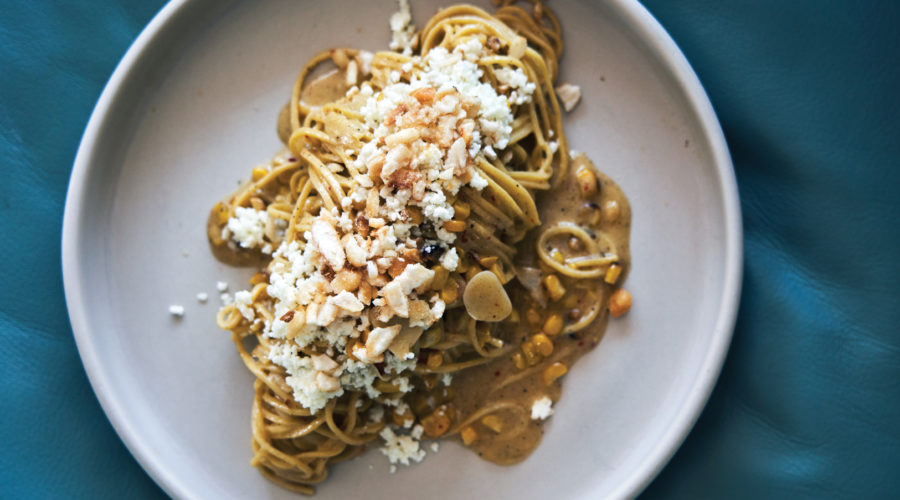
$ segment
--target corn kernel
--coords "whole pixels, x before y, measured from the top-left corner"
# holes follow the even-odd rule
[[[553,362],[543,373],[543,380],[545,385],[549,385],[565,374],[567,373],[568,369],[566,365],[562,363],[558,362]]]
[[[522,353],[516,353],[512,355],[512,360],[515,367],[520,370],[521,370],[527,367],[526,361]]]
[[[269,173],[268,170],[262,167],[253,168],[251,173],[251,177],[254,182],[259,180],[266,176]]]
[[[458,233],[464,231],[466,227],[466,222],[459,220],[448,220],[443,225],[443,229],[449,232],[454,233]]]
[[[432,269],[434,272],[434,276],[432,280],[431,287],[432,290],[438,290],[442,289],[445,285],[449,276],[449,271],[441,265],[437,265]]]
[[[535,308],[531,308],[526,311],[526,319],[529,323],[534,325],[539,324],[541,320],[540,314]]]
[[[566,291],[559,279],[555,274],[551,274],[544,277],[543,282],[544,286],[548,293],[552,301],[556,301],[563,297]]]
[[[230,212],[227,206],[221,203],[217,203],[213,209],[216,213],[217,221],[221,224],[226,224],[230,217]]]
[[[498,256],[494,255],[496,256],[491,256],[479,258],[478,260],[482,267],[489,269],[498,262]]]
[[[615,284],[619,277],[622,271],[622,267],[616,264],[612,264],[608,269],[605,275],[604,281],[609,284]]]
[[[441,299],[447,304],[453,303],[457,300],[459,292],[458,289],[458,284],[454,281],[449,281],[441,291]]]
[[[597,193],[598,185],[596,176],[589,168],[583,167],[576,172],[576,179],[579,185],[579,189],[583,197],[589,197]]]
[[[474,276],[478,274],[482,271],[481,270],[473,266],[466,271],[465,276],[467,282],[471,281],[474,277]]]
[[[441,366],[443,362],[443,354],[440,352],[433,352],[428,356],[426,364],[429,369],[435,369]]]
[[[565,257],[564,256],[557,248],[553,248],[550,253],[551,258],[559,263],[563,263],[565,261]]]
[[[469,216],[471,212],[470,206],[468,203],[459,201],[459,202],[453,204],[455,218],[462,220],[466,220]]]
[[[540,357],[539,357],[533,342],[529,340],[522,343],[521,349],[524,356],[525,361],[528,366],[533,366],[540,362]]]
[[[502,420],[496,415],[492,414],[486,416],[481,419],[481,423],[496,433],[500,433],[503,427]]]
[[[251,277],[249,281],[251,285],[256,285],[260,283],[264,283],[268,281],[268,277],[264,273],[258,272]]]
[[[462,440],[464,445],[468,446],[474,442],[478,438],[477,433],[473,427],[467,426],[460,431],[460,436]]]
[[[611,315],[614,317],[620,317],[629,311],[632,305],[632,295],[626,290],[621,288],[615,291],[610,298],[608,307]]]
[[[552,354],[554,347],[553,343],[548,336],[542,333],[539,333],[532,336],[532,341],[534,345],[536,351],[542,356],[546,357]]]
[[[544,324],[542,329],[545,334],[552,336],[558,335],[562,331],[563,327],[563,320],[561,314],[555,313],[549,316],[546,320]]]

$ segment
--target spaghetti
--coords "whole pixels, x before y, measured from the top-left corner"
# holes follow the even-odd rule
[[[301,71],[277,126],[286,148],[267,165],[254,168],[249,181],[211,211],[207,231],[215,255],[229,263],[262,268],[217,316],[218,327],[229,331],[241,359],[255,377],[252,411],[252,464],[273,482],[306,495],[328,476],[328,466],[355,456],[380,436],[392,462],[419,461],[424,454],[414,439],[456,436],[487,459],[500,463],[520,462],[540,441],[540,423],[531,407],[537,397],[559,398],[560,379],[577,358],[600,340],[608,308],[615,315],[626,311],[631,299],[620,287],[627,271],[630,210],[622,192],[582,156],[570,156],[554,86],[563,45],[558,18],[538,1],[529,10],[504,4],[493,15],[462,4],[439,11],[416,36],[394,36],[414,43],[403,53],[331,49],[313,57]]]

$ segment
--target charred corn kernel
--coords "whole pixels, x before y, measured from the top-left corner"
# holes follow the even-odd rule
[[[457,253],[459,254],[459,260],[457,266],[456,272],[460,273],[460,274],[464,273],[469,269],[470,265],[469,259],[467,258],[457,249]]]
[[[552,313],[546,320],[542,328],[543,332],[544,333],[550,336],[554,336],[559,334],[563,328],[563,319],[561,315],[557,313]]]
[[[540,313],[534,308],[529,308],[526,312],[526,320],[531,324],[535,325],[540,323],[541,319]]]
[[[559,263],[563,263],[565,261],[565,257],[564,256],[557,248],[553,248],[550,252],[550,256],[551,258]]]
[[[489,256],[487,257],[483,257],[478,259],[479,263],[486,269],[490,268],[498,262],[498,256]]]
[[[632,296],[627,290],[620,288],[614,292],[610,298],[608,307],[611,315],[614,317],[620,317],[629,311],[632,305]]]
[[[449,276],[449,271],[441,265],[437,265],[432,269],[434,272],[434,276],[432,280],[431,287],[432,290],[438,290],[442,289],[445,285]]]
[[[433,369],[440,367],[443,363],[443,354],[440,352],[434,352],[428,355],[426,364],[428,368]]]
[[[542,377],[545,385],[550,385],[560,377],[567,373],[568,369],[566,365],[559,362],[555,362],[543,371]]]
[[[604,281],[609,284],[615,284],[620,276],[622,269],[622,267],[616,264],[612,264],[608,269],[605,275]]]
[[[525,369],[527,366],[526,361],[522,353],[516,353],[512,355],[512,360],[515,367],[520,370]]]
[[[441,406],[429,415],[422,419],[421,422],[425,434],[431,438],[436,438],[445,434],[450,427],[452,422],[447,410],[446,406]]]
[[[477,433],[475,429],[471,426],[467,426],[460,431],[460,436],[462,440],[464,445],[468,446],[478,439]]]
[[[251,277],[249,281],[251,285],[256,285],[260,283],[264,283],[268,281],[267,277],[264,273],[258,272]]]
[[[594,195],[598,189],[597,177],[588,167],[580,167],[576,173],[576,179],[578,183],[580,191],[583,197],[589,197]]]
[[[253,168],[251,173],[251,177],[253,181],[257,181],[263,178],[269,173],[268,170],[262,167]]]
[[[216,212],[216,216],[217,220],[220,224],[224,224],[228,221],[230,216],[230,212],[227,206],[221,203],[217,203],[214,208]]]
[[[454,281],[449,281],[444,287],[441,291],[440,295],[442,300],[447,304],[453,303],[457,300],[459,291],[458,290],[458,284]]]
[[[544,277],[543,282],[545,288],[552,301],[556,301],[563,297],[566,291],[559,279],[555,274],[551,274]]]
[[[602,214],[605,221],[609,223],[616,222],[620,215],[620,207],[618,203],[614,200],[609,200],[604,202],[602,206]]]
[[[468,269],[465,274],[466,280],[467,282],[472,280],[476,274],[477,275],[478,274],[482,271],[473,266]]]
[[[496,433],[501,433],[503,426],[502,419],[496,415],[491,414],[486,416],[481,419],[481,423]]]
[[[443,225],[443,229],[449,232],[456,233],[464,231],[466,227],[466,222],[459,220],[448,220]]]
[[[407,210],[410,217],[409,222],[414,225],[420,225],[424,221],[424,217],[423,213],[421,209],[417,207],[408,207]]]
[[[533,335],[532,339],[536,352],[542,356],[546,357],[552,354],[554,347],[553,343],[548,336],[542,333],[537,334]]]
[[[459,201],[453,204],[454,212],[454,218],[461,220],[466,220],[469,216],[471,212],[470,205],[465,202]]]

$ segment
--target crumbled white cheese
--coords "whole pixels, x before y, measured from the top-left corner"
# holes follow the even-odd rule
[[[218,291],[221,292],[225,292],[227,291],[229,286],[227,282],[222,281],[218,281],[216,285]]]
[[[437,441],[433,441],[430,445],[430,447],[433,453],[437,453],[439,450],[439,444]]]
[[[564,109],[568,112],[573,110],[577,105],[581,97],[581,91],[579,86],[567,83],[564,83],[556,88],[557,95],[562,102]]]
[[[531,410],[531,418],[534,420],[544,420],[550,417],[554,411],[552,407],[553,402],[549,397],[543,396],[533,402]]]
[[[411,24],[412,18],[408,0],[398,0],[399,10],[391,16],[389,22],[392,33],[392,39],[389,45],[390,50],[400,50],[405,55],[410,55],[416,43],[415,32],[415,26]]]
[[[259,211],[246,207],[235,207],[235,216],[229,219],[226,225],[226,229],[230,234],[231,239],[244,248],[254,248],[264,244],[265,228],[268,221],[268,214],[265,210]]]
[[[252,293],[246,290],[242,290],[234,293],[234,302],[243,317],[250,321],[252,321],[255,317],[255,312],[252,306]]]
[[[201,292],[197,293],[196,298],[200,303],[206,303],[209,297],[207,293],[205,292]]]
[[[449,271],[452,272],[456,270],[459,262],[459,256],[455,247],[453,247],[442,255],[440,260],[442,266]]]
[[[220,300],[223,304],[224,305],[228,305],[232,303],[233,303],[233,299],[231,295],[227,293],[221,293],[220,296]]]
[[[392,464],[397,464],[410,465],[410,461],[419,462],[425,457],[425,451],[420,449],[419,441],[410,435],[397,435],[390,427],[386,427],[379,433],[385,443],[381,448],[381,452],[386,455]]]
[[[184,316],[185,310],[183,306],[179,305],[174,305],[174,304],[169,306],[168,310],[171,315],[177,318],[180,318]]]

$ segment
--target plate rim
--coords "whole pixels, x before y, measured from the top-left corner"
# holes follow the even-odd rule
[[[658,63],[671,75],[695,113],[700,128],[709,145],[724,209],[724,272],[720,309],[714,323],[712,336],[696,380],[660,439],[654,446],[641,466],[630,472],[627,480],[617,485],[610,497],[629,498],[639,495],[668,463],[686,439],[706,405],[720,375],[732,338],[739,306],[743,273],[743,232],[741,210],[734,168],[721,125],[699,78],[676,43],[653,15],[637,0],[608,0],[608,6],[616,11],[652,53],[658,56]],[[162,7],[132,43],[113,71],[94,107],[78,147],[68,185],[63,216],[61,246],[63,285],[69,318],[79,355],[92,388],[106,416],[129,451],[149,476],[169,495],[176,498],[191,498],[190,490],[179,476],[156,456],[151,446],[140,437],[140,432],[126,419],[118,401],[107,391],[110,375],[103,369],[88,327],[86,302],[80,292],[83,288],[78,264],[82,250],[78,239],[88,186],[87,180],[97,142],[123,85],[140,66],[141,57],[158,39],[161,33],[188,11],[187,7],[203,0],[172,0]]]

